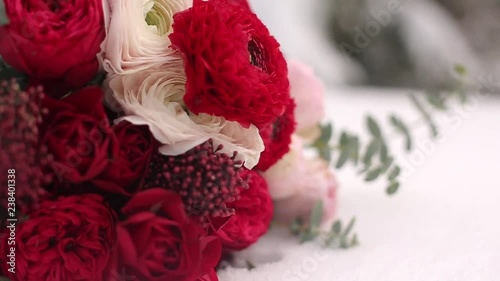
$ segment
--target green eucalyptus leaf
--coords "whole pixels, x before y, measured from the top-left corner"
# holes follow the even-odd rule
[[[320,129],[320,136],[314,141],[313,146],[319,147],[317,146],[323,146],[327,145],[330,141],[332,136],[333,131],[333,127],[331,123],[329,123],[325,125],[318,124],[318,125]]]
[[[390,181],[394,181],[399,175],[401,171],[401,169],[398,165],[394,166],[391,170],[391,171],[388,176],[388,180]]]
[[[376,180],[380,175],[382,171],[383,170],[379,167],[374,169],[368,171],[368,172],[365,178],[365,181],[369,182],[370,181]]]
[[[446,104],[446,98],[441,93],[437,92],[428,92],[430,93],[426,93],[426,98],[429,103],[435,108],[439,110],[443,111],[447,109]]]
[[[330,163],[331,159],[331,151],[328,147],[324,147],[319,150],[319,154],[322,159],[329,163]]]
[[[344,165],[348,160],[350,155],[349,147],[349,136],[346,132],[342,132],[341,136],[340,137],[339,144],[341,152],[339,157],[337,161],[336,168],[339,169],[343,167]]]
[[[332,161],[331,160],[331,149],[329,143],[333,134],[333,126],[331,123],[324,125],[319,124],[319,126],[321,133],[319,137],[313,142],[311,146],[316,149],[320,157],[324,160],[328,162]]]
[[[340,135],[339,145],[340,145],[342,149],[346,149],[349,143],[349,136],[346,132],[342,132],[341,137]]]
[[[380,161],[383,163],[385,163],[387,160],[389,156],[388,153],[388,147],[384,140],[382,139],[379,141],[381,142],[380,153]]]
[[[330,141],[333,134],[333,127],[331,123],[329,123],[323,126],[320,125],[321,132],[321,136],[320,138],[322,142],[326,144]]]
[[[303,243],[314,240],[318,235],[318,233],[317,232],[312,230],[313,229],[307,229],[306,231],[302,232],[300,239],[300,243]]]
[[[290,232],[295,235],[299,235],[303,228],[304,224],[302,218],[298,217],[299,218],[294,219],[290,225],[289,228]]]
[[[343,236],[340,237],[339,246],[340,248],[345,249],[349,248],[349,244],[347,240],[347,237]]]
[[[349,156],[355,165],[357,165],[359,159],[359,155],[360,147],[359,137],[355,136],[351,136],[349,142],[348,146],[349,148]]]
[[[434,121],[429,113],[422,104],[419,100],[415,94],[410,94],[410,98],[413,103],[423,116],[429,126],[433,137],[437,137],[438,133],[438,130],[436,125]]]
[[[396,181],[392,181],[394,182],[391,182],[389,186],[387,187],[386,192],[388,195],[392,195],[396,193],[398,191],[400,183]]]
[[[367,118],[367,125],[370,132],[373,137],[376,138],[380,139],[382,137],[382,133],[381,132],[380,127],[373,117],[369,116]]]
[[[366,166],[370,166],[373,156],[379,152],[381,148],[381,144],[380,140],[376,139],[373,139],[369,144],[367,148],[363,158],[363,162],[365,165]]]
[[[319,200],[314,204],[310,217],[310,228],[313,229],[317,229],[320,225],[323,218],[323,202],[320,200]]]
[[[354,216],[349,222],[346,228],[342,233],[342,236],[346,236],[349,235],[349,234],[353,228],[355,224],[356,220],[356,219]]]
[[[10,23],[9,17],[8,17],[5,5],[4,0],[0,0],[0,26],[2,26],[6,25]],[[6,39],[1,39],[4,40]]]
[[[349,152],[346,148],[346,150],[342,150],[340,155],[337,161],[336,166],[337,169],[341,169],[349,159]]]
[[[404,135],[406,140],[406,150],[411,152],[412,148],[412,138],[407,126],[405,124],[401,119],[394,115],[390,115],[390,122],[392,125],[396,130],[398,132]]]
[[[383,174],[387,172],[387,171],[391,166],[394,162],[394,158],[389,156],[385,161],[384,163],[383,161],[381,168],[380,166],[381,170],[381,174]]]
[[[337,220],[332,226],[331,231],[336,235],[340,235],[342,228],[342,222],[339,220]]]

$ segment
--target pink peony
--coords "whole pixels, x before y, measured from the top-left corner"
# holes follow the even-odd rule
[[[328,163],[321,159],[307,156],[304,150],[302,140],[298,137],[294,135],[289,153],[263,174],[263,176],[268,183],[270,193],[274,201],[275,215],[275,219],[281,222],[288,223],[292,222],[295,218],[300,217],[307,221],[314,204],[319,200],[323,200],[323,225],[327,225],[332,222],[335,216],[337,203],[336,198],[337,182],[332,170],[329,168]]]
[[[292,61],[294,60],[288,62],[288,75],[290,83],[291,95],[294,99],[296,103],[295,113],[297,124],[297,131],[301,131],[309,129],[314,126],[324,118],[324,88],[322,83],[315,75],[311,68],[298,61]]]

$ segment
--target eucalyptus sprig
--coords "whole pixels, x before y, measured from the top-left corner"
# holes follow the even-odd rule
[[[362,147],[362,143],[360,137],[347,131],[340,131],[337,143],[335,142],[333,128],[333,124],[320,125],[321,135],[313,142],[312,147],[316,149],[320,157],[326,161],[331,162],[336,158],[335,163],[335,168],[340,169],[348,163],[352,163],[355,167],[362,165],[358,173],[363,176],[364,180],[368,182],[374,181],[382,175],[386,174],[388,182],[386,190],[388,194],[394,194],[399,187],[398,177],[401,169],[394,161],[394,157],[391,153],[381,128],[374,117],[368,115],[366,119],[367,128],[370,133],[370,138],[366,147]],[[411,136],[408,129],[401,120],[394,117],[398,129],[405,132],[407,139],[407,147],[411,147]]]
[[[5,5],[4,0],[0,0],[0,26],[6,25],[9,24],[10,21],[6,12],[6,8]]]
[[[312,241],[318,239],[320,239],[324,246],[335,248],[341,248],[345,249],[359,245],[357,234],[351,234],[353,230],[355,222],[355,218],[351,219],[344,229],[342,226],[342,222],[339,220],[335,221],[329,231],[324,231],[320,229],[320,227],[323,217],[323,205],[322,201],[317,201],[312,210],[308,224],[302,218],[296,218],[290,226],[289,225],[291,233],[299,237],[301,243]]]
[[[343,130],[338,133],[336,139],[332,123],[320,126],[320,136],[313,142],[312,147],[316,149],[320,157],[329,162],[335,162],[335,168],[340,169],[349,163],[357,167],[361,166],[359,172],[366,182],[372,182],[385,175],[387,182],[386,193],[391,195],[397,192],[400,186],[400,180],[401,168],[396,162],[381,126],[373,116],[367,115],[366,120],[366,126],[370,136],[368,141],[362,142],[360,137],[350,132]],[[467,70],[463,65],[455,65],[455,71],[458,77],[454,87],[443,92],[427,91],[423,97],[412,94],[408,96],[421,115],[423,120],[429,127],[432,137],[437,137],[439,132],[431,111],[446,111],[449,107],[448,103],[451,98],[458,98],[461,103],[467,102],[467,96],[465,92],[465,81]],[[403,137],[405,141],[405,151],[410,152],[414,149],[411,127],[400,117],[395,114],[390,114],[388,122],[396,134]]]

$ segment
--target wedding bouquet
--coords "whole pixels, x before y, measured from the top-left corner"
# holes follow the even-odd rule
[[[314,142],[322,133],[318,123],[323,117],[322,86],[310,69],[295,61],[287,63],[276,41],[244,0],[2,0],[0,4],[0,71],[0,167],[2,190],[0,194],[2,219],[1,240],[1,279],[16,281],[218,281],[216,268],[224,256],[252,245],[269,229],[272,220],[289,223],[299,218],[306,222],[317,201],[322,201],[322,223],[327,224],[334,219],[336,183],[327,161],[304,152],[304,145]]]

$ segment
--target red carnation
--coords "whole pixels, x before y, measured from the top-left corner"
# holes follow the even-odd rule
[[[193,7],[174,16],[173,32],[170,37],[174,48],[179,50],[183,54],[187,78],[186,93],[184,100],[188,108],[196,114],[205,113],[224,117],[229,120],[238,122],[246,127],[252,124],[259,126],[266,124],[283,114],[290,99],[286,62],[280,50],[279,45],[262,22],[244,4],[235,4],[226,0],[213,0],[209,1],[193,0]]]
[[[0,54],[8,64],[30,76],[30,82],[42,83],[50,95],[57,97],[65,95],[69,90],[81,87],[95,76],[98,70],[98,64],[97,55],[100,51],[100,44],[105,39],[104,18],[102,0],[71,0],[59,1],[5,0],[5,9],[10,21],[7,25],[0,27]]]
[[[266,181],[257,173],[253,171],[245,171],[242,176],[248,181],[249,187],[241,191],[239,199],[227,205],[235,209],[235,213],[221,229],[216,233],[221,239],[224,248],[235,250],[240,250],[249,246],[257,241],[263,234],[267,232],[273,216],[273,204],[268,189]]]
[[[295,129],[296,125],[295,116],[294,117],[295,103],[291,99],[284,114],[275,118],[272,122],[260,128],[260,134],[264,142],[265,149],[262,153],[258,164],[254,169],[265,171],[279,160],[288,152],[291,141],[291,137]]]
[[[217,278],[213,270],[219,261],[221,253],[221,243],[215,236],[205,236],[204,232],[200,226],[189,220],[184,210],[181,198],[175,192],[157,188],[136,193],[122,210],[126,218],[118,227],[118,244],[113,260],[110,265],[108,281],[118,281],[123,274],[131,281],[163,281],[167,280],[186,281],[204,280],[209,281],[216,281]]]
[[[14,252],[15,256],[14,269],[15,273],[8,269],[13,267],[6,262],[2,262],[3,272],[13,281],[33,281],[37,280],[50,281],[68,281],[72,280],[89,281],[108,281],[103,275],[111,255],[111,250],[115,242],[115,215],[105,204],[101,196],[92,194],[90,195],[63,197],[53,201],[42,201],[38,210],[29,214],[29,219],[18,225],[15,231],[15,250],[10,236],[3,236],[1,243],[1,253],[3,258]]]

